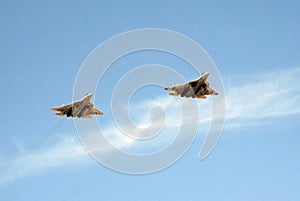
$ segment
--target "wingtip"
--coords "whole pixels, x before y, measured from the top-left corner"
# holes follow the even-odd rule
[[[102,115],[105,114],[101,111],[97,109],[95,109],[95,113],[98,115]]]

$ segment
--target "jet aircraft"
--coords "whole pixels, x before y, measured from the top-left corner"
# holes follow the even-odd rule
[[[164,89],[170,91],[169,95],[177,96],[186,97],[198,98],[203,99],[207,98],[206,95],[218,95],[218,93],[212,89],[209,85],[209,82],[207,81],[208,75],[209,77],[209,72],[205,72],[207,73],[202,73],[201,77],[199,79],[191,81],[187,83],[181,85],[177,85],[172,87],[168,87]]]
[[[95,105],[91,102],[92,95],[93,96],[91,93],[88,93],[83,99],[79,100],[67,105],[58,106],[58,107],[51,108],[51,110],[58,111],[56,114],[57,115],[62,116],[66,115],[68,117],[89,118],[93,117],[90,115],[103,115],[103,112],[102,112],[93,106]]]

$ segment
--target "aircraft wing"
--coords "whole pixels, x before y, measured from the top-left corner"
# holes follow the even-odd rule
[[[72,104],[67,104],[69,105],[64,105],[56,107],[51,108],[51,110],[58,111],[62,111],[60,112],[71,109],[72,108]]]
[[[167,90],[171,91],[170,94],[170,95],[177,96],[186,97],[190,97],[194,98],[195,96],[194,90],[193,89],[190,85],[188,82],[187,84],[179,85],[175,85],[177,86],[165,88],[165,90]]]
[[[209,87],[207,87],[208,93],[210,95],[218,95],[218,92],[217,92],[211,88]]]
[[[57,111],[59,112],[55,114],[61,116],[67,115],[68,116],[72,116],[72,110],[73,104],[67,104],[69,105],[64,105],[52,108],[50,109],[52,110]]]

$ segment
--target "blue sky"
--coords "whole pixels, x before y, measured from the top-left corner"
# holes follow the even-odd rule
[[[299,132],[300,109],[299,102],[300,47],[299,2],[293,1],[219,1],[215,2],[205,1],[178,2],[170,1],[134,1],[130,2],[118,1],[77,1],[73,2],[61,1],[53,1],[44,3],[37,1],[1,1],[0,12],[1,29],[0,66],[1,74],[0,85],[2,106],[0,152],[0,200],[181,200],[299,200],[300,139]],[[227,100],[226,120],[221,139],[209,157],[202,161],[198,160],[198,154],[208,122],[204,121],[204,130],[200,130],[196,139],[187,153],[173,165],[162,171],[152,174],[136,176],[119,173],[102,166],[86,153],[80,143],[72,120],[55,116],[49,108],[58,105],[71,102],[74,82],[81,65],[89,53],[102,42],[117,34],[134,29],[149,28],[169,29],[190,37],[204,48],[216,64],[224,82]],[[95,99],[96,106],[104,111],[105,115],[95,118],[114,135],[114,127],[110,119],[110,97],[103,95],[110,94],[114,84],[122,75],[135,66],[152,63],[159,63],[175,69],[188,79],[195,79],[198,75],[193,72],[186,63],[177,58],[155,52],[147,52],[131,55],[115,63],[104,79],[108,85],[102,91],[98,90]],[[150,88],[137,94],[133,102],[145,107],[153,100],[158,101],[161,96],[165,102],[170,99],[166,92],[157,88]],[[128,144],[116,139],[116,144],[127,150]],[[199,104],[200,108],[210,104],[210,98]],[[132,116],[141,114],[137,111]],[[119,66],[127,66],[120,70]]]

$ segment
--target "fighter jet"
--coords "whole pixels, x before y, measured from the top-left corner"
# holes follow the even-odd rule
[[[165,88],[165,90],[172,91],[168,94],[171,95],[176,96],[198,98],[203,99],[207,98],[206,95],[218,95],[218,93],[211,88],[209,86],[209,82],[207,81],[208,75],[209,77],[209,72],[205,72],[207,73],[202,73],[201,77],[199,79],[195,80],[192,81],[185,84]]]
[[[68,117],[89,118],[93,117],[90,115],[102,115],[103,113],[99,110],[95,108],[93,102],[92,104],[91,99],[93,95],[90,93],[91,94],[87,94],[83,99],[79,100],[67,105],[58,106],[58,107],[51,108],[51,110],[58,111],[56,114],[57,115],[62,116],[66,115]]]

